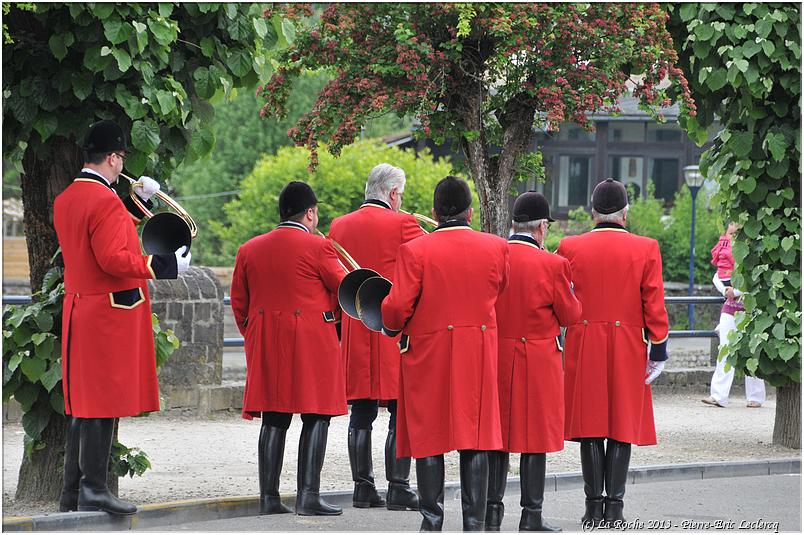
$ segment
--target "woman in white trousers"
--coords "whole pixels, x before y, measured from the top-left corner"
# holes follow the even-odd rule
[[[726,301],[722,307],[719,324],[716,328],[719,335],[719,344],[721,348],[728,343],[728,334],[736,329],[735,312],[744,310],[743,305],[737,299],[743,293],[729,286],[725,286],[716,273],[713,282],[718,291],[726,297]],[[716,369],[711,380],[710,397],[703,399],[704,403],[719,407],[724,407],[728,404],[730,391],[735,373],[733,367],[726,371],[726,357],[718,359]],[[765,382],[761,379],[745,375],[745,384],[747,407],[752,408],[759,408],[765,402]]]

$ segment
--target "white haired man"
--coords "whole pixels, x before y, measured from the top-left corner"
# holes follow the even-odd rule
[[[418,498],[409,485],[410,457],[397,458],[396,437],[396,414],[399,385],[400,354],[399,337],[391,338],[369,330],[360,322],[344,315],[341,336],[341,348],[346,368],[347,399],[352,403],[348,440],[349,457],[354,483],[353,505],[360,508],[385,506],[392,510],[418,510]],[[368,177],[365,190],[365,202],[356,210],[332,221],[329,236],[343,246],[362,267],[374,270],[392,282],[398,250],[401,245],[424,234],[414,217],[400,212],[406,180],[404,170],[383,162],[373,168]],[[389,485],[385,502],[378,494],[375,486],[371,453],[371,432],[380,404],[386,405],[391,415],[385,447],[385,470]]]

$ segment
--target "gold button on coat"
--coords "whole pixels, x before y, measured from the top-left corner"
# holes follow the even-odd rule
[[[588,320],[583,320],[583,324],[586,325],[588,325]]]
[[[453,330],[454,326],[453,328],[453,325],[448,325],[448,330]]]
[[[526,338],[524,336],[523,338],[522,336],[521,340],[524,344],[526,342]]]
[[[621,322],[620,321],[616,321],[615,324],[615,326],[619,327],[621,324]]]
[[[484,325],[481,326],[481,331],[485,331],[487,327]]]

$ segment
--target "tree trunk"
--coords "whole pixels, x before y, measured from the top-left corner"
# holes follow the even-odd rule
[[[53,200],[68,184],[81,167],[81,154],[77,145],[68,139],[57,137],[48,142],[49,154],[43,159],[29,147],[23,159],[24,173],[21,177],[22,195],[24,211],[24,226],[29,257],[31,293],[39,291],[44,275],[50,267],[50,260],[59,246],[53,225]],[[66,436],[66,427],[64,419],[55,413],[42,433],[44,448],[33,452],[31,458],[23,456],[15,498],[24,501],[50,501],[58,499],[63,482],[63,461]],[[54,332],[60,335],[60,326],[54,326]]]
[[[801,384],[792,382],[777,388],[777,399],[773,437],[773,444],[777,444],[790,448],[797,449],[801,449]]]

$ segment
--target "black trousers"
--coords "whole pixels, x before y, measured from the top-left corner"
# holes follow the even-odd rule
[[[350,427],[358,429],[372,429],[372,425],[378,416],[379,408],[379,400],[367,399],[350,400],[352,407],[350,417]],[[395,429],[396,425],[397,407],[397,400],[389,400],[387,407],[390,414],[389,429]]]
[[[287,430],[289,427],[294,413],[272,412],[262,412],[263,425],[266,425]],[[318,420],[323,420],[330,421],[331,416],[311,413],[305,413],[300,415],[303,423],[311,423]]]

